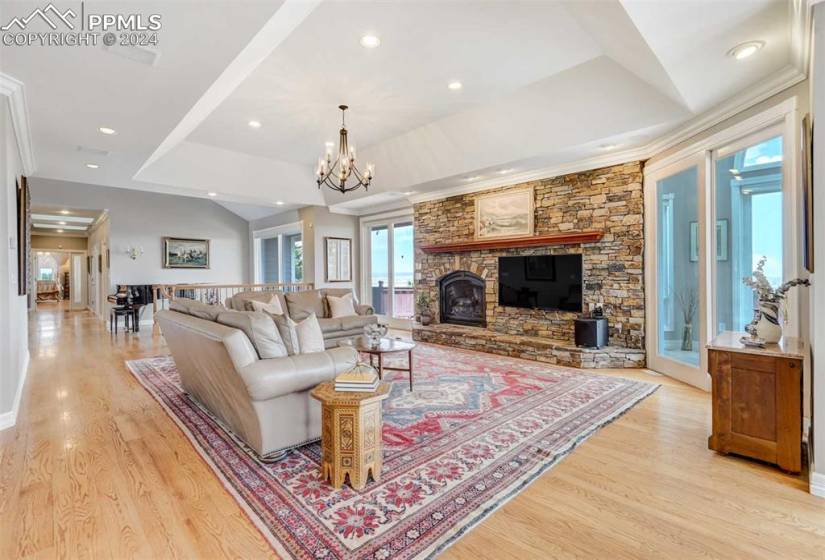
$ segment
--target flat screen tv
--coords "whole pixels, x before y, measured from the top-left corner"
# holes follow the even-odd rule
[[[566,255],[513,256],[499,257],[499,305],[513,307],[582,312],[582,254],[568,254]]]

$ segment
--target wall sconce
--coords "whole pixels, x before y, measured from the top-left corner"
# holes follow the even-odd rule
[[[126,248],[125,252],[127,256],[133,260],[135,260],[144,254],[144,249],[140,246],[135,246],[131,245]]]

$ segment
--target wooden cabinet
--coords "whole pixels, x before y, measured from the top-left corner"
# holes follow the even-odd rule
[[[709,448],[725,454],[730,453],[742,455],[776,464],[785,471],[796,473],[802,468],[801,446],[802,426],[802,369],[804,345],[795,339],[784,339],[777,345],[769,345],[764,349],[747,348],[738,341],[744,334],[725,332],[708,345],[709,368],[712,379],[712,392],[713,432],[708,441]]]

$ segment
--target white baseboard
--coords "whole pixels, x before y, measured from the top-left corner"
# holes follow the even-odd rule
[[[825,474],[815,472],[811,469],[809,480],[809,489],[810,493],[816,496],[825,498]]]
[[[18,413],[24,387],[27,377],[30,355],[28,348],[26,348],[23,360],[22,369],[20,373],[20,379],[11,410],[0,414],[0,430],[4,430],[13,427],[16,423]]]

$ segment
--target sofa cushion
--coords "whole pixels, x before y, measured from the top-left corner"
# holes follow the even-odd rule
[[[261,359],[265,359],[283,357],[288,355],[288,350],[282,338],[278,329],[270,316],[265,313],[259,312],[235,311],[224,311],[217,316],[217,322],[224,325],[239,329],[246,334]]]
[[[341,324],[341,330],[363,329],[363,327],[369,324],[376,324],[378,320],[377,316],[373,315],[362,316],[360,315],[349,316],[340,318]]]
[[[273,297],[280,300],[281,306],[283,308],[283,297],[282,293],[274,291],[248,291],[244,292],[239,292],[231,297],[231,308],[240,311],[252,311],[254,310],[249,302],[251,300],[269,303],[272,301]]]
[[[278,298],[273,295],[271,299],[268,303],[251,299],[245,301],[246,305],[251,307],[251,311],[258,311],[267,313],[271,315],[283,315],[284,311]]]
[[[271,318],[279,332],[287,352],[290,356],[298,354],[300,349],[297,331],[297,323],[286,315],[270,315]]]
[[[322,332],[326,334],[326,333],[339,331],[343,330],[341,318],[319,318],[318,322]]]
[[[352,296],[355,304],[358,304],[358,300],[356,296],[351,288],[326,288],[322,290],[324,296],[328,296],[341,297],[347,295]]]
[[[170,304],[170,310],[179,312],[199,318],[212,321],[216,321],[218,315],[227,310],[221,305],[210,305],[188,298],[175,298]]]
[[[301,321],[307,318],[310,314],[314,313],[318,317],[326,317],[322,295],[319,290],[309,290],[311,291],[295,292],[285,294],[289,315],[294,321]]]
[[[356,315],[353,296],[350,292],[340,297],[329,295],[326,296],[330,317],[335,318]]]
[[[317,318],[315,314],[311,314],[305,319],[297,323],[296,328],[299,344],[299,354],[305,354],[324,351],[324,338]]]

